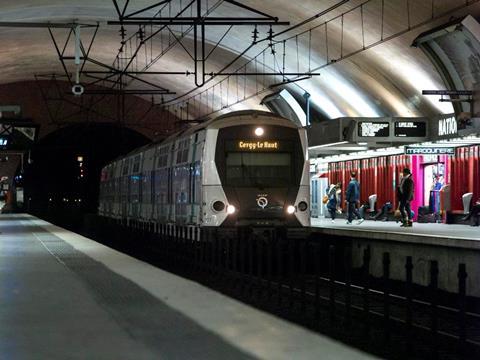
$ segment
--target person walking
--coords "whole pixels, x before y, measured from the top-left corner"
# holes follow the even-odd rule
[[[400,182],[398,190],[399,198],[399,208],[401,215],[402,219],[402,223],[401,227],[412,227],[413,221],[412,217],[412,213],[410,203],[412,201],[414,193],[414,184],[411,172],[409,168],[404,168],[402,172],[403,176]]]
[[[339,193],[338,191],[342,185],[339,183],[336,184],[331,184],[327,192],[328,200],[327,205],[326,205],[329,212],[331,216],[331,222],[334,223],[336,218],[337,210],[339,203],[338,195]]]
[[[348,185],[346,193],[347,211],[348,217],[347,224],[350,225],[352,224],[353,216],[355,216],[358,220],[358,224],[361,224],[364,220],[360,215],[357,208],[357,204],[359,203],[360,195],[360,189],[359,184],[356,178],[356,172],[352,170],[351,175],[351,179]]]

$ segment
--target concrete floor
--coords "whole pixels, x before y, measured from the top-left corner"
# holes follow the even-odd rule
[[[273,359],[364,359],[372,357],[342,344],[252,308],[190,281],[183,279],[113,250],[88,239],[27,215],[0,215],[0,359],[248,359],[252,358]]]

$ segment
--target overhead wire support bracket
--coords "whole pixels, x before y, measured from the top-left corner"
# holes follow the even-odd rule
[[[221,19],[207,18],[207,20],[198,20],[190,18],[186,18],[180,17],[182,18],[132,18],[116,21],[108,21],[107,25],[125,25],[123,26],[132,25],[189,25],[202,24],[206,26],[224,26],[237,25],[241,26],[262,25],[282,25],[287,26],[291,23],[287,21],[277,21],[273,20],[256,18],[252,19],[247,18],[243,19],[233,19],[229,18]]]
[[[84,28],[98,27],[98,25],[78,23],[61,23],[39,22],[0,22],[0,27],[24,28],[58,28],[71,29],[77,27],[75,26],[80,26]]]
[[[142,9],[138,10],[126,15],[124,15],[120,18],[124,19],[127,19],[133,17],[133,16],[153,9],[160,6],[167,4],[173,0],[164,0],[152,5],[146,7]]]
[[[188,7],[193,7],[196,16],[155,17],[133,17],[136,15],[166,3],[165,1],[160,2],[132,13],[125,17],[120,12],[120,8],[116,0],[113,0],[119,17],[118,21],[108,21],[107,24],[124,26],[133,25],[139,26],[154,25],[161,25],[165,26],[192,59],[194,64],[194,70],[195,84],[197,88],[201,87],[205,84],[207,75],[206,68],[206,63],[213,50],[218,46],[225,36],[215,45],[214,49],[206,55],[206,26],[230,26],[229,31],[234,25],[251,26],[267,25],[271,27],[277,25],[290,25],[290,22],[281,22],[278,18],[265,13],[233,0],[225,0],[224,2],[248,11],[254,14],[253,16],[239,17],[210,17],[202,15],[202,0],[194,0],[189,3]],[[190,53],[176,36],[170,28],[172,26],[183,26],[184,24],[193,28],[193,57]],[[129,64],[122,70],[127,72]]]

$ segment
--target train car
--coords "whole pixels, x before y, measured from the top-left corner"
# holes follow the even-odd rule
[[[302,228],[310,226],[310,198],[308,153],[306,131],[288,120],[268,112],[252,111],[242,111],[227,114],[205,122],[174,135],[161,142],[148,145],[112,162],[102,169],[100,189],[99,215],[117,220],[124,225],[162,231],[166,228],[234,228],[238,227],[265,228]]]

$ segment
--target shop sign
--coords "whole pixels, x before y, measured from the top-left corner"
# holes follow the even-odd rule
[[[455,116],[449,116],[451,117],[442,118],[438,120],[438,136],[444,136],[455,135],[458,133],[457,122]]]
[[[455,148],[453,147],[423,147],[409,146],[405,146],[405,154],[408,155],[455,155]]]

